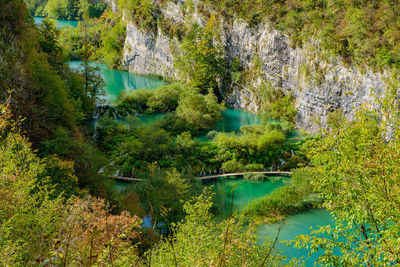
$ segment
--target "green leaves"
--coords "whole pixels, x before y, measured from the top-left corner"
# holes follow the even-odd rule
[[[387,122],[378,118],[374,112],[364,111],[359,112],[354,122],[346,122],[339,129],[328,134],[320,141],[316,143],[311,157],[314,167],[309,169],[313,174],[313,184],[324,202],[324,207],[331,211],[335,216],[335,227],[326,227],[320,231],[327,234],[329,238],[311,237],[300,237],[304,242],[302,246],[312,247],[316,250],[324,250],[324,254],[320,257],[319,262],[327,264],[343,264],[390,265],[399,261],[398,240],[398,218],[400,210],[400,200],[397,186],[400,182],[400,168],[399,140],[395,139],[385,141],[388,133]],[[332,248],[338,249],[344,256],[336,257],[332,255]],[[394,132],[398,132],[399,126],[392,121],[390,125]]]
[[[147,253],[148,260],[151,256],[152,265],[157,266],[173,266],[176,264],[180,266],[216,266],[219,264],[223,266],[260,266],[260,262],[266,261],[271,266],[277,266],[281,263],[282,257],[276,253],[268,253],[273,243],[267,240],[261,247],[257,245],[254,225],[248,223],[243,216],[236,214],[233,217],[219,223],[213,218],[210,212],[212,205],[212,196],[209,190],[205,190],[202,195],[196,197],[189,201],[184,205],[184,209],[187,214],[184,220],[176,225],[173,230],[174,234],[172,237],[168,237],[168,242],[160,242],[151,253]]]
[[[182,44],[174,56],[174,64],[182,81],[188,83],[190,87],[199,88],[202,93],[206,93],[211,87],[216,93],[218,86],[218,80],[224,75],[224,64],[222,47],[218,43],[218,31],[215,17],[211,17],[203,28],[199,25],[195,23],[183,41]]]

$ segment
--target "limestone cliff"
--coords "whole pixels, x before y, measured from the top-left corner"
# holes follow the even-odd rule
[[[258,91],[261,84],[268,84],[273,87],[292,93],[295,98],[295,104],[298,111],[296,119],[297,126],[311,132],[326,124],[326,119],[329,112],[340,108],[350,120],[354,115],[355,109],[365,103],[373,104],[374,95],[384,94],[386,73],[376,73],[369,70],[362,72],[353,67],[346,67],[339,58],[323,58],[317,42],[311,42],[300,48],[292,48],[288,36],[274,29],[268,22],[252,28],[243,21],[235,21],[231,23],[226,23],[220,18],[221,42],[225,48],[227,61],[231,61],[238,57],[244,69],[251,70],[254,66],[254,57],[261,61],[261,74],[251,80],[241,84],[232,83],[223,90],[222,94],[228,104],[235,108],[257,112],[261,105]],[[159,29],[157,34],[144,31],[128,21],[123,61],[128,66],[130,71],[137,73],[156,73],[168,78],[174,78],[173,49],[179,49],[179,43],[176,39],[172,40]],[[178,23],[191,23],[195,21],[200,24],[205,24],[203,19],[196,10],[190,16],[184,13],[182,7],[184,1],[169,2],[161,10],[163,17]]]

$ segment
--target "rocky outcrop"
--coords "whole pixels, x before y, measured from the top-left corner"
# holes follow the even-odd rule
[[[171,44],[169,39],[161,33],[161,30],[158,30],[158,34],[156,36],[152,33],[148,32],[143,32],[134,24],[128,21],[127,26],[127,36],[125,42],[123,60],[124,64],[128,67],[130,72],[141,74],[145,74],[152,73],[161,75],[168,78],[173,78],[174,76],[173,56],[170,47]]]
[[[263,24],[253,28],[249,27],[245,22],[239,21],[229,24],[222,21],[220,26],[222,43],[225,48],[227,61],[238,57],[244,69],[250,70],[254,67],[254,58],[257,57],[261,63],[261,74],[244,84],[233,84],[224,90],[222,94],[228,104],[233,107],[254,112],[258,111],[262,105],[257,89],[262,83],[267,83],[274,87],[294,93],[296,107],[298,111],[296,122],[299,128],[303,128],[310,132],[314,132],[326,124],[326,119],[329,112],[340,108],[349,120],[355,115],[355,109],[366,103],[374,105],[374,97],[385,92],[385,74],[377,73],[367,70],[363,72],[353,67],[347,67],[337,58],[323,58],[317,42],[311,42],[300,48],[292,48],[288,37],[268,24]],[[159,30],[157,34],[143,32],[134,25],[128,22],[124,56],[124,61],[131,72],[140,73],[156,73],[168,78],[174,78],[173,56],[171,47],[178,47],[175,40],[171,40]],[[201,16],[196,13],[188,18],[183,15],[181,8],[183,1],[168,2],[167,7],[162,10],[164,17],[171,18],[177,22],[184,22],[189,23],[189,19],[202,24]]]
[[[309,43],[302,48],[292,48],[288,37],[266,24],[250,29],[246,23],[235,21],[233,25],[225,30],[223,39],[228,55],[232,61],[237,56],[245,67],[251,70],[255,54],[262,63],[261,75],[256,81],[251,81],[244,87],[234,87],[227,97],[230,104],[238,108],[248,107],[251,111],[257,111],[257,96],[251,88],[256,88],[262,81],[270,83],[274,87],[278,87],[292,92],[296,100],[295,104],[298,111],[296,122],[298,126],[312,132],[317,130],[321,125],[325,126],[328,113],[337,109],[341,109],[349,120],[354,116],[356,108],[365,103],[375,105],[374,99],[385,91],[384,73],[373,73],[370,69],[362,73],[354,67],[347,68],[338,58],[325,59],[321,58],[322,53],[319,49],[317,42]]]

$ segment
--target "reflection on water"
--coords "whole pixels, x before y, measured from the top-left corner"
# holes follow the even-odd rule
[[[106,85],[105,88],[106,94],[104,98],[108,104],[113,104],[118,101],[118,97],[122,90],[126,90],[128,93],[138,89],[148,88],[149,89],[155,89],[159,87],[164,85],[164,82],[161,80],[154,79],[143,76],[133,74],[129,72],[112,69],[110,69],[107,65],[99,63],[90,63],[91,66],[98,67],[100,68],[100,73],[103,78]],[[83,70],[82,61],[70,61],[69,64],[71,68]]]
[[[77,27],[79,21],[71,20],[56,20],[57,22],[57,28],[60,29],[66,27],[71,27],[69,26],[76,27]],[[44,17],[34,17],[34,20],[35,24],[39,24],[46,18]]]

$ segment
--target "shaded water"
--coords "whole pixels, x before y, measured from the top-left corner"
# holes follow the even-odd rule
[[[227,109],[223,114],[223,119],[217,123],[215,127],[213,127],[213,131],[214,130],[222,132],[237,132],[239,131],[241,126],[248,126],[256,124],[260,124],[261,121],[259,117],[255,114],[249,112],[245,112],[240,110],[231,109]]]
[[[100,67],[100,73],[104,80],[105,84],[105,90],[106,94],[104,97],[105,101],[109,104],[113,104],[118,101],[118,97],[122,90],[126,90],[127,93],[131,92],[135,90],[147,88],[150,89],[155,89],[166,84],[161,80],[154,79],[139,75],[133,74],[127,71],[122,71],[109,68],[106,64],[92,62],[90,65],[94,67]],[[82,61],[70,61],[68,65],[72,68],[82,70],[83,68]]]
[[[71,20],[56,20],[57,24],[57,28],[60,29],[66,27],[77,27],[79,21]],[[35,24],[39,24],[46,18],[44,17],[34,17],[34,20]]]

